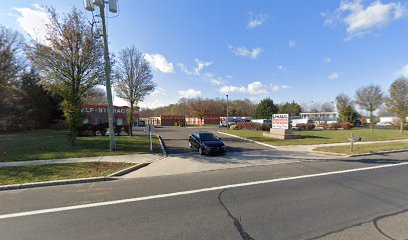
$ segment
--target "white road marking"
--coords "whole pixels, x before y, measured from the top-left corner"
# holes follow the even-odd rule
[[[80,209],[96,207],[113,205],[126,203],[143,201],[177,196],[188,195],[197,193],[213,191],[226,189],[231,188],[235,188],[263,184],[279,182],[301,179],[310,178],[348,173],[362,171],[370,170],[408,165],[408,162],[402,162],[404,163],[382,165],[370,167],[361,168],[328,172],[306,175],[290,177],[258,181],[243,183],[227,185],[205,188],[193,190],[185,191],[163,194],[141,197],[125,199],[94,203],[54,208],[14,213],[0,215],[0,219],[6,219],[27,216],[59,212]]]

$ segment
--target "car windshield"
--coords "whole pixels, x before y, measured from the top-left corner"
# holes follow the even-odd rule
[[[205,141],[215,141],[219,139],[214,135],[215,134],[210,133],[201,133],[199,134],[200,140]]]

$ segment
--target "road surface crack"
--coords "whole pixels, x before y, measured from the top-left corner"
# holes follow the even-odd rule
[[[234,194],[230,191],[229,191],[237,203],[239,219],[233,216],[228,208],[222,200],[222,198],[221,198],[223,193],[229,190],[230,189],[225,189],[219,193],[218,198],[219,202],[225,210],[227,213],[228,217],[232,219],[234,224],[234,225],[240,234],[243,240],[255,240],[254,238],[249,235],[250,234],[246,232],[242,223],[241,215],[240,212],[239,203],[237,199]]]

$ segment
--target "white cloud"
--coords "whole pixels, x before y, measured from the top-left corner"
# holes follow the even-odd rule
[[[177,91],[180,96],[180,98],[193,98],[198,97],[202,95],[201,91],[192,89],[187,89],[189,90],[181,90]]]
[[[150,95],[151,96],[159,96],[157,95],[165,96],[167,95],[166,90],[162,88],[159,87],[155,89]]]
[[[50,23],[50,20],[47,13],[44,8],[41,7],[37,4],[33,4],[33,8],[13,8],[19,14],[15,16],[20,27],[33,39],[41,43],[46,43],[46,25]]]
[[[288,46],[291,48],[295,47],[297,43],[295,42],[297,41],[291,40],[288,42]]]
[[[364,6],[362,0],[352,0],[348,1],[342,0],[339,7],[334,13],[325,12],[320,14],[325,18],[325,25],[332,25],[339,21],[343,23],[347,26],[347,31],[348,35],[347,39],[351,39],[355,37],[362,37],[369,33],[374,29],[378,29],[387,25],[392,22],[401,18],[406,14],[406,8],[399,2],[395,2],[383,3],[379,0],[373,2],[367,6]]]
[[[200,75],[200,72],[205,68],[211,65],[213,63],[209,61],[203,61],[196,58],[195,61],[197,65],[197,66],[194,70],[194,71],[196,75]]]
[[[286,71],[287,69],[287,67],[282,65],[278,65],[277,68],[279,71]]]
[[[267,21],[268,17],[268,15],[260,14],[255,14],[251,12],[250,13],[249,12],[250,16],[247,26],[248,29],[253,29],[259,26],[260,26]]]
[[[180,68],[181,71],[190,76],[191,75],[194,73],[188,69],[184,64],[180,63],[178,64],[177,64]]]
[[[271,85],[271,90],[274,92],[276,92],[290,88],[291,88],[290,86],[286,85]]]
[[[224,94],[233,93],[239,93],[253,95],[263,95],[267,94],[271,91],[275,92],[278,91],[286,89],[291,87],[284,85],[275,85],[271,84],[270,86],[266,85],[261,82],[256,81],[256,82],[249,83],[246,87],[244,86],[235,86],[231,85],[227,86],[222,86],[218,91]]]
[[[247,90],[250,95],[263,94],[267,94],[268,92],[268,90],[266,86],[260,82],[253,82],[249,84],[248,85]]]
[[[329,57],[327,57],[323,59],[323,62],[328,64],[332,62],[332,59]]]
[[[168,61],[167,60],[163,55],[159,54],[151,54],[145,53],[144,56],[145,60],[149,62],[152,65],[153,69],[158,70],[164,73],[174,73],[175,71],[173,64]]]
[[[407,78],[408,78],[408,64],[404,66],[396,73],[396,74],[402,77]]]
[[[210,80],[211,84],[216,85],[220,85],[223,83],[219,80],[215,79],[212,79]]]
[[[237,56],[245,57],[249,57],[253,59],[255,59],[261,54],[262,50],[261,48],[255,48],[251,50],[250,50],[243,46],[241,47],[234,47],[230,46],[229,48],[233,50],[231,51]]]
[[[332,73],[328,76],[329,81],[330,80],[336,80],[340,78],[341,74],[342,73],[334,72]]]
[[[241,86],[241,87],[229,85],[230,86],[222,86],[219,90],[220,92],[225,94],[232,93],[246,93],[247,91],[246,87]]]

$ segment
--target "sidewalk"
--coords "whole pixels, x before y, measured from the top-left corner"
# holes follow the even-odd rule
[[[305,145],[300,145],[280,146],[272,146],[278,150],[288,151],[301,152],[313,152],[313,148],[314,149],[318,147],[323,147],[342,146],[349,146],[351,142],[346,142],[348,143],[337,143],[325,144]],[[408,142],[408,139],[401,139],[399,140],[390,140],[380,141],[360,142],[355,142],[354,145],[373,144],[383,143],[402,142]]]
[[[162,154],[133,154],[129,155],[103,156],[94,157],[74,158],[58,159],[42,160],[22,161],[4,162],[0,162],[0,167],[9,167],[30,166],[46,165],[53,164],[79,163],[86,162],[115,162],[138,163],[146,163],[146,162],[150,163],[162,158]]]

